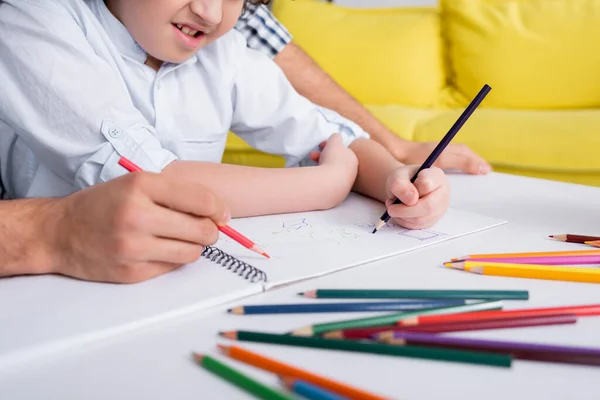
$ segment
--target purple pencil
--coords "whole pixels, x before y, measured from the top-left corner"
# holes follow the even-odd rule
[[[551,345],[521,342],[501,341],[453,337],[435,334],[411,332],[384,332],[373,335],[373,338],[390,344],[401,345],[416,345],[460,349],[498,353],[509,353],[515,358],[528,360],[600,366],[600,348],[589,348]]]
[[[486,258],[470,258],[466,260],[458,262],[453,262],[458,268],[466,262],[473,262],[477,261],[486,262],[499,262],[503,263],[526,264],[551,265],[571,265],[600,264],[600,255],[586,255],[582,256],[555,256],[547,257],[549,256],[531,257],[508,257]]]

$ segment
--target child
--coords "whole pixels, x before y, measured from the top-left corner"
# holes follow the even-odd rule
[[[234,217],[324,209],[338,205],[352,189],[389,205],[398,196],[406,205],[391,205],[387,211],[401,225],[414,229],[428,227],[440,219],[448,207],[449,189],[443,172],[436,168],[423,171],[414,186],[409,179],[417,168],[403,166],[354,124],[335,113],[316,106],[295,92],[279,68],[267,57],[247,48],[242,35],[232,29],[244,8],[244,0],[56,0],[50,1],[6,0],[0,4],[0,144],[3,178],[11,197],[61,196],[126,173],[117,161],[124,156],[143,169],[201,183],[213,189],[228,204]],[[268,169],[220,164],[229,129],[257,149],[286,157],[288,169]]]

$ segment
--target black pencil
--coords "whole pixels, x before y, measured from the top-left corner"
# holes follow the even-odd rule
[[[423,169],[430,168],[441,154],[454,137],[487,95],[492,88],[486,84],[483,87],[463,112],[451,128],[414,175],[411,180],[412,184],[417,180],[418,175]],[[373,235],[375,233],[389,221],[390,217],[386,209],[373,231]],[[393,204],[401,204],[400,200],[396,198]]]

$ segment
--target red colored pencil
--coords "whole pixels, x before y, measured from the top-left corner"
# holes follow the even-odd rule
[[[600,237],[595,236],[591,236],[571,234],[562,234],[560,235],[550,235],[549,237],[560,241],[572,243],[578,243],[582,244],[586,242],[587,241],[593,241],[600,240]]]
[[[490,311],[483,311],[468,313],[464,313],[441,315],[425,315],[417,317],[412,317],[396,322],[400,326],[413,326],[437,323],[446,323],[451,322],[514,318],[521,317],[544,316],[548,316],[566,314],[573,314],[579,317],[586,316],[600,316],[600,304],[584,305],[557,307],[523,309]]]
[[[409,327],[405,326],[400,327],[396,326],[392,331],[396,330],[401,331],[411,331],[427,333],[435,333],[454,332],[478,330],[504,329],[511,328],[551,325],[566,324],[576,323],[577,317],[573,314],[560,314],[558,315],[525,317],[490,320],[478,320],[440,323],[436,324],[427,324]]]
[[[218,226],[219,230],[230,237],[234,240],[250,250],[269,258],[270,256],[249,239],[234,229],[229,226]],[[138,166],[126,158],[125,157],[121,157],[118,163],[130,172],[139,172],[143,170]]]
[[[331,331],[323,334],[323,338],[334,339],[359,340],[372,338],[383,332],[398,332],[402,331],[411,332],[437,333],[466,331],[473,330],[483,330],[548,325],[576,323],[577,317],[573,314],[562,313],[557,315],[543,316],[518,317],[499,319],[488,319],[453,322],[449,322],[433,323],[415,326],[383,326]]]

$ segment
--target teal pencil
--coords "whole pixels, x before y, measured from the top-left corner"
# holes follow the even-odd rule
[[[452,299],[477,300],[527,300],[529,297],[528,291],[498,290],[389,290],[385,289],[381,290],[377,289],[317,289],[298,294],[308,298],[367,299]]]
[[[450,314],[489,310],[493,310],[502,309],[502,301],[489,301],[474,304],[428,309],[409,312],[402,312],[373,317],[338,321],[329,323],[323,323],[304,327],[293,331],[291,335],[298,336],[308,336],[319,335],[329,331],[390,325],[396,324],[400,320],[413,317],[425,315]]]

